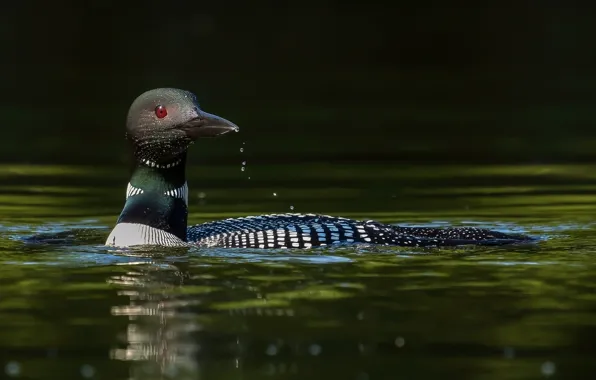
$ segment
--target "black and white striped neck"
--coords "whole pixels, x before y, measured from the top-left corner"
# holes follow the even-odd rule
[[[144,159],[137,160],[126,190],[126,202],[116,224],[105,244],[116,246],[147,245],[159,245],[168,246],[185,244],[187,236],[188,194],[188,186],[186,180],[185,170],[186,156],[180,156],[170,162],[159,163]]]

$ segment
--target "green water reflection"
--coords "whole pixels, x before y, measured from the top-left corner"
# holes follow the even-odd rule
[[[588,378],[594,373],[596,311],[593,218],[596,201],[596,174],[590,166],[541,165],[531,166],[352,166],[310,165],[249,168],[250,174],[232,166],[190,169],[192,222],[259,212],[311,212],[321,212],[407,224],[477,224],[530,233],[545,238],[540,244],[514,247],[419,250],[387,248],[316,250],[295,253],[233,250],[147,251],[128,256],[99,246],[122,206],[127,173],[112,167],[0,166],[0,210],[2,231],[0,265],[0,372],[6,377],[38,379],[263,379],[309,378],[322,379],[466,378],[481,379]],[[55,231],[84,228],[76,245],[25,245],[18,239],[34,232]]]

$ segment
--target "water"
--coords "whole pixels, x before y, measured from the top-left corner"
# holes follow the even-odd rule
[[[119,168],[0,166],[0,232],[0,378],[61,379],[352,379],[356,380],[461,378],[498,379],[592,378],[596,366],[593,362],[596,331],[596,277],[594,225],[596,198],[596,175],[592,167],[576,165],[494,166],[429,166],[304,164],[291,168],[281,165],[253,165],[254,180],[242,181],[237,166],[189,169],[191,222],[263,212],[286,212],[291,202],[305,212],[313,211],[406,224],[491,226],[500,230],[530,233],[543,239],[539,244],[511,247],[443,249],[353,248],[291,252],[210,249],[141,251],[126,255],[100,246],[123,203],[127,172]],[[79,233],[47,245],[25,245],[20,239],[33,233],[74,230]],[[270,197],[275,191],[284,197]]]

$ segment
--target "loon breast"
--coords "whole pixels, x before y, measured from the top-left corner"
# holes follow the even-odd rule
[[[138,245],[152,245],[173,247],[176,246],[186,246],[188,244],[176,236],[168,232],[144,224],[136,223],[118,223],[113,229],[107,239],[105,245],[117,247],[126,247]]]
[[[186,207],[188,203],[188,186],[185,181],[181,187],[169,189],[164,189],[162,194],[152,195],[141,204],[134,204],[135,200],[146,195],[146,191],[129,183],[126,192],[126,198],[127,202],[118,222],[113,229],[106,240],[105,245],[117,247],[126,247],[139,245],[176,246],[184,246],[189,245],[182,238],[162,228],[171,224],[168,215],[178,215],[178,219],[183,217],[182,231],[186,231]],[[184,209],[181,203],[176,204],[173,200],[183,201]],[[159,198],[169,200],[165,202],[158,202]],[[158,212],[161,208],[165,212]]]

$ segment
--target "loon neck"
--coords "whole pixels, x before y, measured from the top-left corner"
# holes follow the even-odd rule
[[[168,162],[158,163],[141,158],[137,159],[126,192],[126,202],[117,223],[127,223],[147,226],[171,234],[186,242],[188,206],[188,190],[185,172],[186,152]]]
[[[184,154],[175,158],[168,162],[158,163],[147,159],[139,158],[137,159],[132,171],[130,182],[131,186],[136,186],[148,191],[153,190],[161,190],[165,188],[170,189],[171,187],[178,188],[182,186],[186,183],[186,176],[185,172],[186,166],[186,152]]]

